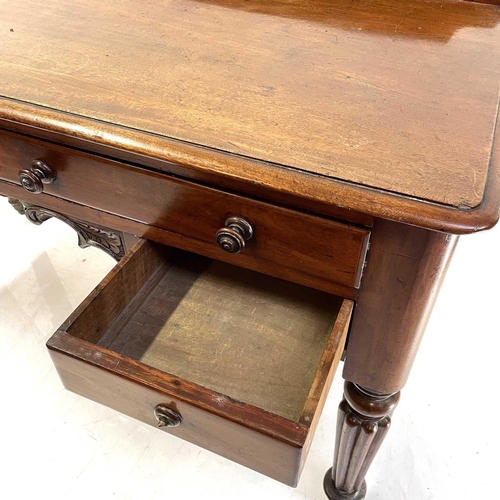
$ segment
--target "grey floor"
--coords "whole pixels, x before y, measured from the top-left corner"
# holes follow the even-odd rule
[[[37,498],[56,500],[161,499],[292,499],[323,500],[321,480],[331,461],[336,408],[341,396],[341,376],[336,377],[298,489],[291,489],[203,450],[63,390],[44,346],[48,337],[113,266],[113,260],[96,249],[79,250],[74,232],[59,221],[51,220],[38,228],[16,214],[4,199],[0,198],[2,241],[0,250],[0,383],[2,401],[0,414],[1,450],[0,498],[10,500]],[[500,229],[461,239],[433,314],[416,363],[395,416],[392,429],[367,478],[369,487],[368,500],[465,500],[494,497],[498,487],[496,450],[499,446],[497,389],[500,322]]]

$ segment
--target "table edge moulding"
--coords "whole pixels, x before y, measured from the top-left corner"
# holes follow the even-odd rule
[[[251,196],[368,226],[372,223],[374,217],[386,219],[453,234],[467,234],[492,228],[498,222],[500,206],[500,150],[496,138],[499,132],[498,111],[495,120],[495,126],[483,197],[480,203],[474,208],[448,206],[384,190],[371,188],[343,180],[291,169],[285,165],[271,164],[254,158],[244,157],[154,134],[32,104],[0,96],[0,124],[6,129],[46,139],[61,144],[146,166],[206,184],[222,187]]]

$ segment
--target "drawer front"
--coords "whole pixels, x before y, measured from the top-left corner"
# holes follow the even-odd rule
[[[178,427],[164,428],[170,434],[199,446],[286,484],[295,486],[301,461],[302,446],[291,442],[282,442],[251,428],[243,423],[233,422],[231,418],[211,412],[210,404],[203,408],[202,400],[209,398],[205,391],[199,389],[194,392],[200,397],[200,405],[191,404],[178,395],[191,394],[186,398],[193,399],[192,387],[184,381],[171,377],[169,381],[172,387],[166,383],[164,374],[158,373],[158,380],[154,379],[155,372],[151,369],[144,373],[138,372],[138,381],[130,379],[130,372],[138,369],[127,359],[118,358],[111,353],[103,353],[91,345],[76,341],[69,336],[65,338],[56,334],[50,341],[50,354],[65,388],[71,391],[152,426],[158,426],[154,413],[155,407],[160,404],[173,408],[182,416],[182,423]],[[231,413],[231,401],[219,395],[219,404]],[[253,418],[251,410],[244,417],[249,421]],[[122,369],[117,371],[114,367],[119,364]],[[76,357],[67,354],[76,351]],[[141,374],[146,384],[141,383]],[[94,359],[98,364],[91,364]],[[64,353],[58,352],[60,348]]]
[[[140,240],[50,339],[47,345],[62,382],[67,389],[156,427],[158,406],[166,408],[175,419],[161,429],[292,486],[297,484],[334,374],[342,353],[353,306],[352,301],[229,265]]]
[[[336,291],[334,284],[358,289],[369,236],[368,230],[268,204],[158,173],[5,131],[0,131],[0,178],[19,185],[19,170],[30,168],[34,160],[40,160],[50,167],[56,176],[54,181],[43,185],[43,193],[74,202],[162,229],[186,237],[186,249],[190,250],[189,241],[196,245],[196,251],[211,257],[304,284],[317,287],[316,281],[320,280],[327,284],[319,287],[331,291]],[[253,227],[253,235],[240,254],[228,254],[216,245],[216,233],[224,226],[227,219],[234,216],[244,218]],[[42,196],[27,192],[24,201],[35,204]]]

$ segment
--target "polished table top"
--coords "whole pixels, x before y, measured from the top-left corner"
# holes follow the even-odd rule
[[[269,2],[233,0],[115,1],[0,0],[0,95],[0,119],[43,121],[42,115],[21,103],[33,103],[55,111],[60,131],[120,147],[116,137],[141,144],[152,154],[164,154],[167,159],[187,163],[194,169],[211,169],[219,175],[328,202],[373,215],[459,233],[489,227],[496,221],[500,194],[497,166],[490,166],[498,107],[500,74],[500,7],[451,1],[399,0],[344,2],[330,0]],[[186,147],[204,145],[204,154]]]
[[[243,248],[254,224],[255,236],[241,256],[231,254],[235,264],[309,286],[340,288],[345,315],[338,314],[333,331],[339,332],[321,356],[311,387],[303,387],[312,403],[295,402],[286,416],[261,410],[230,399],[220,405],[219,385],[203,387],[190,381],[194,369],[188,367],[186,379],[172,380],[172,365],[148,366],[101,343],[106,329],[114,341],[126,318],[157,283],[158,271],[170,268],[157,244],[141,240],[47,343],[65,387],[148,423],[181,424],[186,438],[293,486],[297,482],[320,412],[332,377],[349,329],[343,376],[348,381],[340,408],[334,470],[327,472],[324,488],[330,498],[362,498],[362,479],[387,430],[458,238],[427,229],[464,233],[489,228],[497,221],[500,198],[500,141],[496,140],[500,74],[500,7],[465,2],[410,0],[249,1],[71,0],[0,0],[0,190],[35,223],[55,216],[75,227],[84,245],[90,239],[85,227],[102,233],[102,248],[119,240],[119,252],[126,246],[122,231],[226,261],[219,235],[229,234]],[[271,322],[264,340],[276,334],[275,320],[289,324],[290,316],[277,294],[281,316],[247,310],[249,332]],[[192,329],[194,345],[213,374],[211,357],[199,341],[200,327],[189,313],[181,322]],[[243,316],[230,289],[216,303],[226,302],[231,324],[240,330]],[[143,311],[155,329],[173,304],[160,300]],[[144,335],[142,319],[117,344],[130,347],[132,337]],[[206,302],[186,304],[186,310],[198,309],[202,320],[215,292],[207,291]],[[248,368],[255,371],[264,355],[275,361],[273,352],[259,348]],[[281,335],[276,352],[289,353],[290,335]],[[165,282],[182,297],[186,290],[165,276]],[[223,321],[214,316],[214,329],[219,332]],[[348,223],[325,219],[314,214],[336,217]],[[288,392],[290,376],[283,376],[283,386]],[[343,258],[355,265],[341,267]]]

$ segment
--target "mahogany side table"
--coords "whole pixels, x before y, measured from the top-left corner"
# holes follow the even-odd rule
[[[500,79],[500,6],[449,0],[274,1],[247,0],[96,1],[0,0],[0,193],[36,225],[56,216],[77,230],[80,246],[96,245],[117,259],[119,263],[48,341],[49,352],[66,388],[213,451],[289,485],[297,485],[338,361],[344,356],[345,399],[340,403],[334,464],[324,477],[324,489],[330,500],[365,498],[364,477],[386,435],[459,235],[489,229],[498,221],[500,201],[499,89]]]

